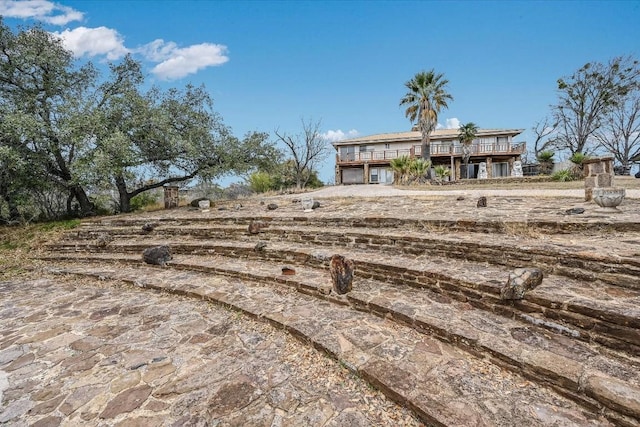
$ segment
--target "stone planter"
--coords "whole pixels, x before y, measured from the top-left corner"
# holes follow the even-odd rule
[[[622,203],[626,193],[624,188],[610,187],[603,187],[599,188],[594,188],[592,194],[593,201],[602,208],[598,211],[605,212],[618,213],[621,211],[616,208]]]

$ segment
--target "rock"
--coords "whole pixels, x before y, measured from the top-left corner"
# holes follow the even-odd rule
[[[333,284],[333,288],[335,292],[341,295],[350,292],[352,289],[352,284],[354,272],[354,265],[352,261],[338,254],[332,256],[330,263],[330,272]]]
[[[571,215],[582,214],[586,211],[585,210],[584,208],[569,208],[571,209],[567,209],[565,212],[566,215]]]
[[[244,207],[243,206],[242,204],[236,204],[234,207],[235,210],[239,210]]]
[[[484,196],[483,196],[479,198],[477,202],[477,206],[478,208],[483,207],[487,207],[487,198]]]
[[[267,243],[263,241],[258,241],[254,247],[254,251],[262,251],[266,248],[267,244]]]
[[[146,233],[149,233],[153,231],[159,224],[157,223],[145,223],[142,227],[142,231]]]
[[[295,269],[289,266],[283,266],[281,270],[283,275],[295,275]]]
[[[121,414],[130,412],[140,407],[147,399],[151,393],[152,390],[150,386],[146,385],[142,385],[135,388],[129,389],[122,392],[109,401],[106,407],[100,415],[100,418],[107,419],[115,418],[117,416]]]
[[[104,233],[102,233],[97,237],[96,246],[99,248],[104,248],[110,243],[112,239],[111,238],[108,234]]]
[[[318,208],[320,208],[320,206],[321,206],[319,201],[314,201],[312,205],[312,209],[314,210]]]
[[[463,196],[459,196],[455,199],[458,201],[462,201],[465,200],[465,197]]]
[[[248,228],[248,229],[249,234],[259,234],[263,229],[268,227],[268,224],[260,221],[250,221]]]
[[[206,210],[210,208],[211,206],[211,202],[208,200],[203,200],[198,203],[198,207],[201,209]]]
[[[205,201],[210,202],[209,199],[205,198],[206,197],[202,197],[193,200],[190,202],[190,206],[196,208],[200,208],[200,202]]]
[[[278,209],[278,205],[274,203],[271,203],[267,205],[267,209],[270,210],[274,210]]]
[[[500,296],[502,300],[519,300],[524,298],[526,292],[533,289],[541,284],[543,279],[543,274],[541,270],[536,268],[519,268],[510,273],[508,281],[501,290]]]
[[[143,259],[145,263],[150,264],[156,265],[165,266],[168,261],[172,260],[172,258],[169,247],[165,245],[161,246],[151,247],[144,250],[143,255]]]

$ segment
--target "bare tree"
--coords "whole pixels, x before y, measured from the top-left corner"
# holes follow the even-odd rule
[[[559,102],[553,108],[554,119],[558,124],[558,131],[557,142],[558,148],[569,150],[572,155],[576,153],[592,153],[597,147],[597,143],[594,139],[594,134],[600,127],[605,118],[637,84],[640,73],[638,61],[630,57],[617,57],[605,64],[596,62],[586,64],[569,77],[558,79]]]
[[[323,161],[329,154],[329,145],[327,141],[321,134],[321,120],[315,121],[310,119],[306,122],[303,117],[301,120],[303,130],[301,134],[292,135],[282,132],[277,129],[274,132],[278,139],[286,146],[288,151],[292,158],[293,167],[295,176],[296,188],[300,189],[305,187],[319,163]]]
[[[535,139],[533,145],[533,153],[536,159],[538,159],[539,154],[544,151],[548,151],[554,148],[557,142],[556,137],[558,123],[553,123],[549,117],[545,117],[543,120],[536,122],[532,129],[535,135]]]
[[[622,167],[623,174],[628,175],[631,169],[632,159],[640,156],[640,88],[634,91],[608,115],[604,122],[602,127],[595,134],[595,138],[602,146],[613,154],[615,159]]]

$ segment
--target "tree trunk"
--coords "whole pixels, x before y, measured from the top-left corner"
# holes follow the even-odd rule
[[[77,201],[79,205],[79,213],[81,217],[89,216],[93,214],[93,205],[89,199],[84,189],[79,185],[77,184],[71,187],[71,192],[73,196]]]
[[[430,147],[430,138],[428,134],[423,133],[421,144],[421,156],[423,160],[430,163],[431,162]],[[425,176],[427,180],[431,179],[431,166],[427,170],[427,171]]]
[[[130,203],[131,199],[131,195],[127,192],[126,183],[122,176],[117,176],[115,180],[117,189],[119,194],[119,207],[121,213],[129,213],[131,210],[131,205]]]

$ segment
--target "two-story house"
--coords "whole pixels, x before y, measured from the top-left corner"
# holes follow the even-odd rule
[[[336,157],[335,183],[342,184],[393,183],[393,171],[390,165],[392,159],[403,156],[421,157],[421,134],[418,130],[409,132],[381,134],[339,141],[332,143],[337,152]],[[523,132],[523,129],[480,129],[471,145],[471,155],[468,166],[468,178],[476,178],[480,162],[486,163],[488,177],[499,177],[510,176],[514,161],[518,161],[525,148],[525,142],[514,142],[514,138]],[[450,168],[452,179],[459,179],[461,175],[462,161],[462,148],[458,138],[458,129],[438,129],[431,133],[431,156],[432,166],[444,165]]]

